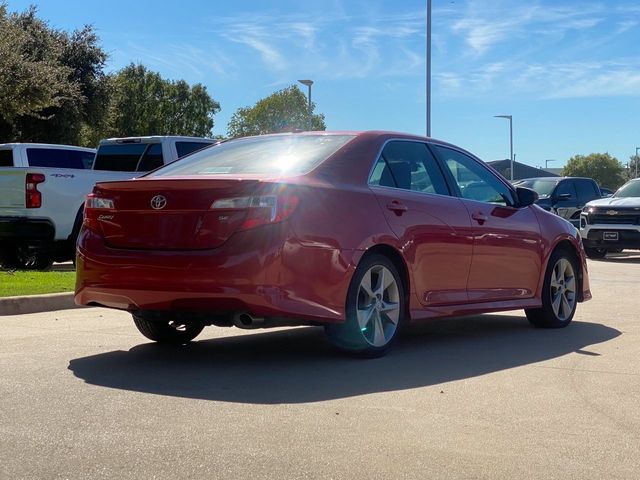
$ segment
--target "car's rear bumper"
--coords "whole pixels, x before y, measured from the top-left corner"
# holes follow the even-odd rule
[[[55,227],[51,221],[47,219],[43,219],[24,217],[0,217],[0,241],[49,241],[53,240],[55,233]]]
[[[283,317],[330,323],[343,321],[346,292],[355,267],[351,265],[351,251],[342,251],[332,248],[305,247],[291,239],[282,241],[277,228],[265,228],[236,234],[221,247],[210,250],[188,251],[146,251],[108,248],[100,236],[86,229],[81,230],[78,244],[76,294],[75,301],[81,305],[98,305],[130,311],[165,311],[210,313],[214,315],[242,312],[247,312],[258,317]]]

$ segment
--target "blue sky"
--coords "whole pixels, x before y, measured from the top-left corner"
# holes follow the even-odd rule
[[[328,0],[316,2],[290,1],[226,1],[184,0],[178,3],[141,0],[8,0],[9,10],[22,10],[32,3],[38,6],[40,15],[57,28],[72,29],[93,23],[110,58],[107,69],[114,70],[138,61],[170,78],[204,83],[223,109],[215,118],[214,134],[225,134],[228,121],[238,107],[252,106],[256,101],[305,77],[314,80],[312,95],[318,111],[325,114],[328,130],[384,129],[425,134],[425,1]],[[487,161],[509,157],[508,121],[492,118],[498,114],[513,114],[515,159],[537,167],[554,158],[549,167],[561,167],[572,155],[607,151],[625,163],[640,144],[640,3],[636,0],[569,1],[533,0],[433,0],[433,35],[432,136],[463,146]]]

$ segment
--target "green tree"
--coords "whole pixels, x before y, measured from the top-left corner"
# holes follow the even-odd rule
[[[228,136],[233,138],[238,137],[296,130],[308,130],[308,101],[306,96],[295,84],[272,94],[259,101],[252,107],[239,108],[232,117],[228,125]],[[312,130],[325,130],[324,114],[313,114],[316,104],[312,102],[311,109]]]
[[[85,26],[82,30],[74,31],[70,35],[65,32],[53,32],[60,47],[59,63],[68,69],[67,81],[78,89],[75,94],[61,99],[60,104],[43,110],[37,118],[21,117],[17,123],[17,127],[23,138],[36,139],[42,142],[80,144],[95,146],[106,123],[109,100],[109,80],[104,71],[107,56],[98,43],[98,39],[91,26]]]
[[[567,163],[562,172],[563,176],[573,176],[593,178],[600,185],[614,190],[624,183],[624,167],[618,160],[607,153],[593,153],[587,156],[579,155],[573,156]]]
[[[63,51],[63,46],[57,33],[52,31],[45,23],[37,19],[35,6],[20,14],[16,13],[8,14],[5,3],[0,3],[0,141],[22,140],[31,141],[42,140],[31,131],[22,131],[27,122],[46,119],[50,117],[49,109],[58,108],[70,99],[77,98],[80,94],[79,85],[69,80],[72,69],[60,61]]]
[[[627,179],[631,179],[640,176],[640,155],[632,155],[628,164]]]
[[[163,79],[158,73],[147,70],[143,65],[131,64],[117,73],[112,81],[112,101],[110,106],[108,131],[111,136],[166,135],[210,136],[214,123],[213,117],[220,109],[220,104],[210,97],[205,86],[198,84],[191,86],[182,80],[174,81]]]

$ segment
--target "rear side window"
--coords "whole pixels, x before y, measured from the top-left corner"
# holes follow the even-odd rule
[[[13,151],[11,150],[0,150],[0,167],[12,167],[13,165]]]
[[[72,150],[49,148],[27,148],[27,157],[29,166],[36,167],[62,168],[71,169],[90,169],[94,159],[94,153],[76,150]]]
[[[176,149],[178,158],[182,157],[206,147],[211,143],[178,141],[176,144]]]
[[[445,195],[449,194],[444,178],[436,161],[424,143],[408,141],[390,141],[384,148],[373,170],[369,183],[375,185],[391,187],[421,192]]]
[[[576,180],[575,186],[577,191],[578,199],[581,204],[583,204],[600,197],[600,193],[596,190],[596,186],[593,181],[587,180]]]
[[[135,172],[141,157],[149,144],[135,143],[131,144],[114,144],[102,145],[98,148],[94,168],[95,170]]]

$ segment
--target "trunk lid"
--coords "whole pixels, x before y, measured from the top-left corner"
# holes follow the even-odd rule
[[[214,200],[256,195],[261,188],[261,180],[251,178],[243,179],[199,178],[148,178],[119,182],[99,183],[94,190],[95,195],[113,200],[114,208],[100,213],[97,218],[101,232],[110,247],[151,250],[195,250],[216,248],[222,244],[241,227],[247,214],[247,209],[210,209]]]

